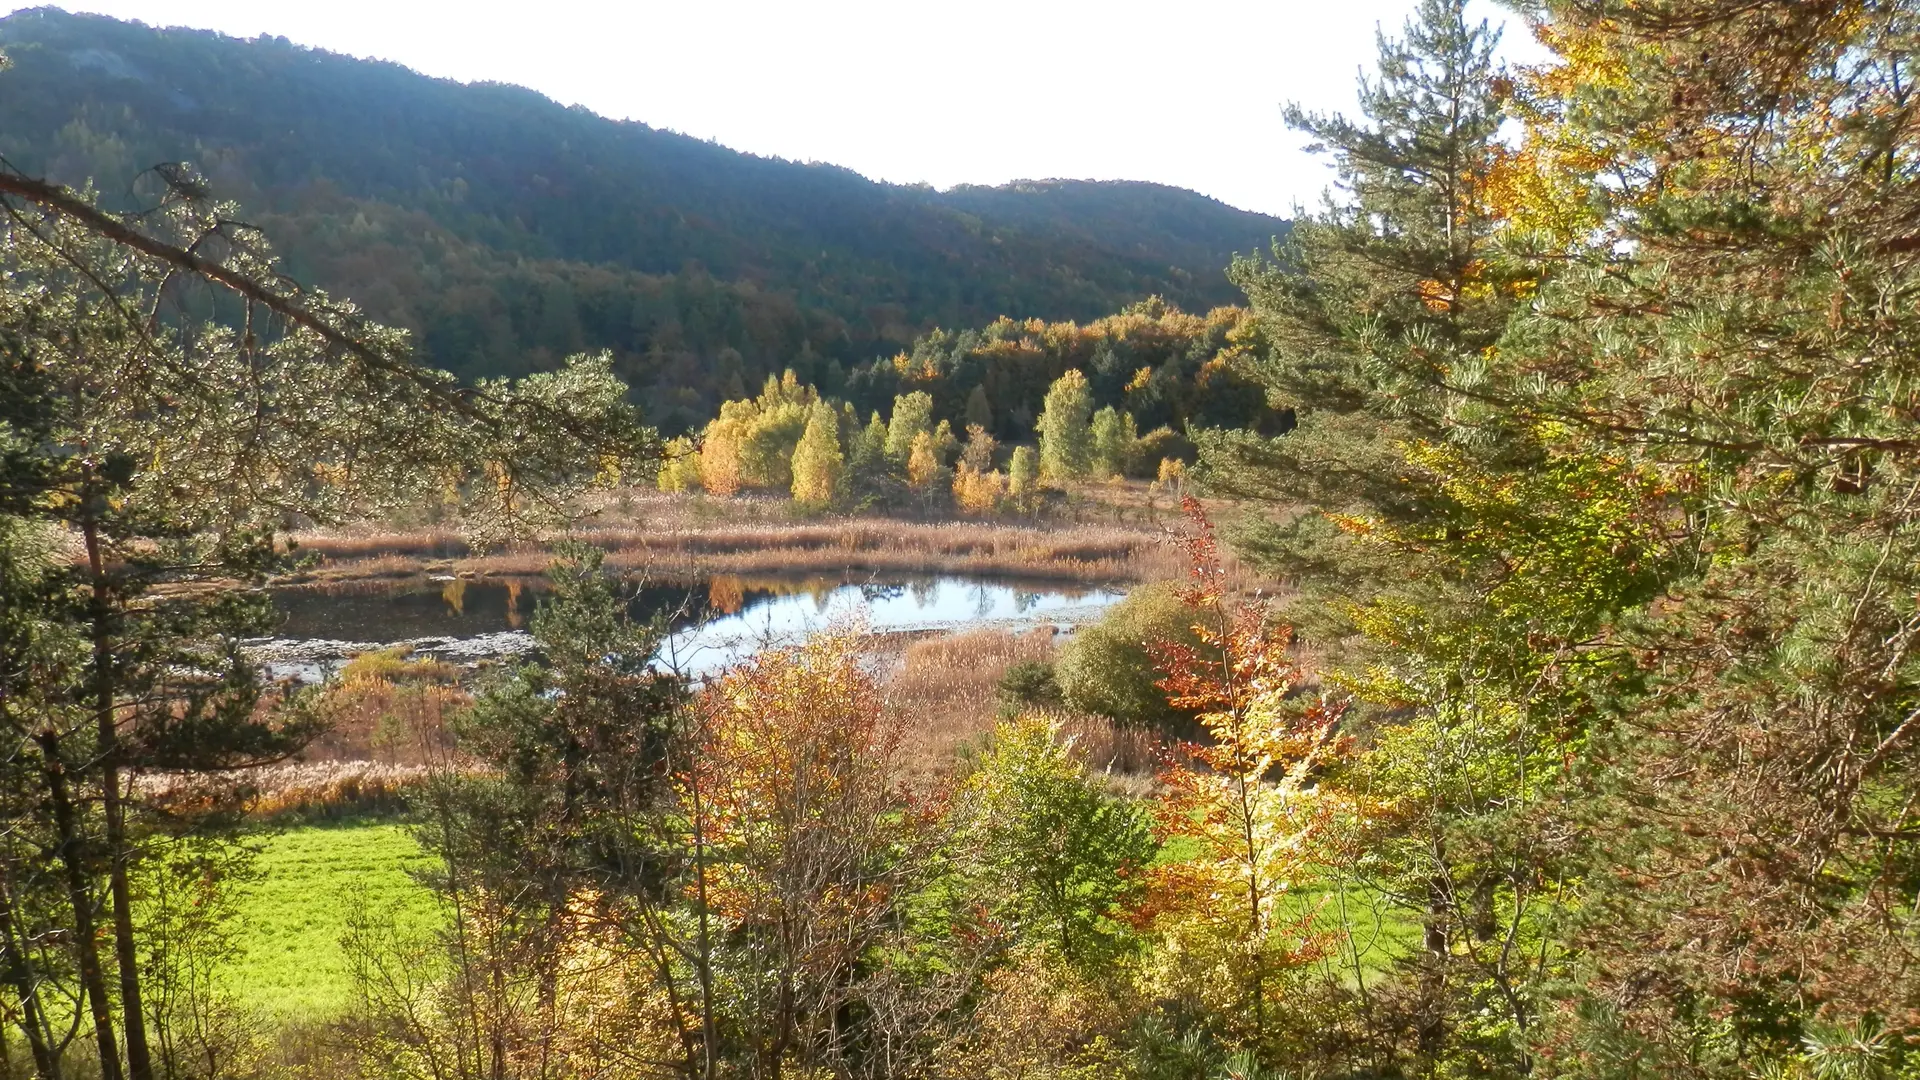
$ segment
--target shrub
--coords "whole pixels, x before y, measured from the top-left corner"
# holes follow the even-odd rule
[[[970,464],[962,462],[954,474],[953,495],[956,506],[962,513],[977,515],[989,514],[996,510],[1003,501],[1005,493],[1005,475],[996,470],[985,472],[976,471]]]
[[[1032,707],[1044,707],[1058,705],[1063,701],[1053,664],[1045,660],[1026,660],[1010,665],[997,686],[997,695],[1002,703],[1015,710]]]
[[[1153,470],[1165,459],[1172,458],[1184,466],[1193,463],[1198,457],[1197,447],[1190,438],[1163,425],[1140,436],[1133,445],[1131,468],[1145,472]]]
[[[1139,804],[1107,792],[1071,754],[1056,724],[1029,717],[998,726],[991,749],[960,795],[964,845],[979,861],[990,902],[1001,906],[1002,920],[1029,941],[1096,975],[1138,944],[1123,916],[1142,893],[1142,870],[1152,863],[1157,850],[1148,814]]]
[[[1151,654],[1150,643],[1165,640],[1197,644],[1192,628],[1195,613],[1181,600],[1173,583],[1160,583],[1139,587],[1108,612],[1101,622],[1078,631],[1062,651],[1054,672],[1064,701],[1071,708],[1104,716],[1126,725],[1182,728],[1191,715],[1171,705],[1157,683],[1163,677]]]

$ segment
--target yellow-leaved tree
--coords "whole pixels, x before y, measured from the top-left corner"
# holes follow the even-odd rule
[[[1183,500],[1193,528],[1185,540],[1193,575],[1181,598],[1193,609],[1195,642],[1167,641],[1155,645],[1156,658],[1167,675],[1161,684],[1175,706],[1195,711],[1208,740],[1187,744],[1162,774],[1165,791],[1156,808],[1164,842],[1192,853],[1155,868],[1143,917],[1162,937],[1147,977],[1165,994],[1206,1004],[1229,1028],[1228,1036],[1257,1055],[1270,1048],[1275,1004],[1286,974],[1322,957],[1329,943],[1315,925],[1316,909],[1307,887],[1316,875],[1316,846],[1333,817],[1332,808],[1310,781],[1340,752],[1335,732],[1342,709],[1320,698],[1291,700],[1302,674],[1289,654],[1292,632],[1270,620],[1263,606],[1231,602],[1211,525],[1194,499]]]
[[[809,409],[806,428],[791,458],[792,494],[795,503],[806,509],[822,509],[833,503],[844,468],[844,460],[838,438],[838,419],[832,407],[823,401],[814,401]]]

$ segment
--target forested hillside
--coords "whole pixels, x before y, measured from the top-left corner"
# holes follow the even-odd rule
[[[527,373],[580,350],[612,349],[618,374],[639,389],[668,428],[709,414],[724,390],[796,364],[804,377],[828,379],[815,365],[868,363],[936,325],[982,325],[1000,316],[1093,319],[1154,293],[1195,311],[1236,297],[1222,270],[1233,253],[1266,248],[1285,223],[1158,184],[1051,181],[948,192],[875,183],[840,167],[761,158],[638,123],[612,121],[510,85],[465,85],[265,38],[249,41],[40,9],[0,19],[0,45],[14,61],[0,92],[0,151],[22,171],[75,185],[94,178],[106,203],[126,209],[143,201],[133,179],[156,162],[189,161],[276,237],[295,275],[356,299],[374,317],[416,332],[430,362],[464,376]]]

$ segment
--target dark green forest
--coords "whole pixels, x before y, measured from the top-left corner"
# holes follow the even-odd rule
[[[163,29],[42,8],[0,19],[0,46],[14,62],[0,84],[0,125],[10,163],[24,172],[77,186],[96,179],[103,204],[119,210],[151,205],[154,196],[136,177],[160,162],[189,161],[282,246],[291,275],[354,299],[374,318],[415,333],[426,361],[463,377],[527,375],[578,351],[611,350],[615,370],[667,431],[705,420],[722,399],[790,366],[809,381],[834,384],[834,366],[861,367],[936,327],[980,326],[1000,317],[1094,320],[1154,293],[1194,312],[1238,298],[1223,271],[1233,254],[1266,249],[1287,224],[1178,189],[1148,183],[1045,181],[947,191],[876,183],[844,168],[757,157],[694,138],[563,106],[529,90],[497,84],[465,85],[267,38],[245,41],[203,31]]]

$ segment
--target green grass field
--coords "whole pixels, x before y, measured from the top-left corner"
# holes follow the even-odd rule
[[[292,1019],[322,1019],[336,1014],[351,1001],[352,986],[340,942],[355,906],[364,905],[373,915],[395,909],[406,923],[416,928],[438,917],[431,897],[408,873],[429,861],[403,826],[387,822],[296,827],[266,835],[256,868],[260,876],[242,898],[238,931],[243,953],[230,970],[231,988],[239,998],[264,1014]],[[1419,926],[1399,915],[1375,916],[1363,895],[1350,893],[1347,915],[1355,932],[1362,967],[1376,973],[1398,956],[1418,944]],[[1293,910],[1318,909],[1320,926],[1329,929],[1339,926],[1339,909],[1323,889],[1297,893],[1285,907]]]
[[[350,1000],[351,984],[340,942],[354,907],[362,905],[376,913],[396,906],[404,919],[426,921],[435,918],[432,898],[407,872],[424,864],[427,858],[402,826],[378,823],[299,827],[268,835],[256,866],[260,876],[242,898],[239,931],[242,954],[230,973],[237,996],[263,1012],[282,1016],[320,1018],[337,1012]]]

